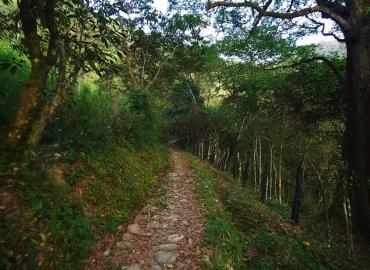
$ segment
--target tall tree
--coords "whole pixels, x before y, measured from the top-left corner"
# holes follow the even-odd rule
[[[345,42],[347,49],[347,77],[345,91],[347,110],[347,118],[343,149],[343,157],[347,162],[354,193],[352,197],[355,222],[359,227],[368,241],[370,241],[370,233],[368,229],[370,222],[370,199],[368,182],[370,177],[370,137],[370,11],[370,0],[351,0],[335,1],[327,0],[305,1],[303,5],[301,1],[283,1],[285,2],[270,1],[207,1],[207,10],[219,7],[240,9],[247,8],[258,14],[252,25],[257,25],[262,17],[268,17],[289,20],[300,17],[307,17],[311,14],[318,14],[335,22],[339,28],[344,38],[340,38],[335,32],[325,33],[325,25],[313,19],[309,19],[315,24],[321,26],[323,34],[333,36],[338,40]],[[288,10],[281,10],[285,6]]]

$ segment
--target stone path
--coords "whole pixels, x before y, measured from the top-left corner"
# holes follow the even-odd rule
[[[125,228],[121,228],[122,234],[118,237],[109,237],[100,243],[84,268],[85,269],[113,269],[136,270],[193,269],[191,270],[201,269],[200,265],[203,258],[203,253],[199,245],[202,235],[202,231],[205,224],[202,205],[195,194],[195,187],[193,181],[193,173],[183,156],[175,151],[171,151],[172,171],[168,174],[166,184],[166,195],[164,196],[163,207],[154,206],[149,204],[144,207],[135,219],[134,223]]]
[[[202,259],[202,254],[199,244],[205,221],[202,215],[203,209],[194,192],[194,188],[192,172],[188,166],[186,160],[178,153],[173,151],[171,155],[173,166],[172,172],[168,175],[167,190],[165,198],[166,209],[160,211],[159,209],[150,205],[146,206],[135,220],[135,224],[129,225],[127,234],[124,234],[122,243],[129,243],[133,245],[133,249],[128,258],[129,265],[122,268],[126,270],[149,269],[157,270],[162,269],[201,269],[200,262]]]

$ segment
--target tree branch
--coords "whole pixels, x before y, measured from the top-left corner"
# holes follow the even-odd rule
[[[253,24],[252,28],[247,37],[248,40],[252,35],[253,34],[255,29],[258,25],[263,16],[262,15],[260,12],[255,19],[253,23]],[[263,7],[263,8],[266,12],[268,8],[271,4],[273,0],[269,0]]]
[[[323,62],[330,68],[341,84],[344,84],[344,80],[345,81],[343,76],[339,71],[332,61],[331,61],[325,57],[321,56],[316,56],[318,57],[312,57],[314,58],[299,60],[301,61],[288,65],[286,65],[278,66],[270,68],[266,68],[266,70],[274,70],[284,68],[292,68],[298,66],[302,64],[307,64],[316,61],[321,61]]]
[[[25,36],[26,44],[30,54],[31,61],[39,61],[44,60],[44,56],[43,56],[40,44],[40,38],[37,32],[37,17],[36,2],[27,0],[22,0],[19,5],[20,13],[20,18],[22,25],[22,29]]]
[[[312,22],[318,26],[314,28],[316,28],[317,29],[321,27],[321,34],[325,36],[331,36],[335,38],[338,42],[345,42],[345,39],[339,37],[333,33],[326,33],[325,30],[325,23],[320,22],[312,18],[310,18],[307,14],[305,17]]]
[[[49,40],[47,58],[47,63],[52,66],[56,63],[58,55],[57,54],[57,46],[59,35],[58,36],[58,31],[55,19],[55,16],[56,0],[47,0],[45,4],[45,17],[46,25],[49,31],[49,36],[50,34]]]
[[[208,10],[218,7],[226,7],[224,8],[233,7],[246,7],[251,8],[259,13],[263,16],[270,17],[285,19],[291,19],[304,16],[313,13],[320,12],[325,14],[329,16],[333,20],[339,24],[343,29],[347,29],[349,26],[349,22],[341,16],[328,7],[320,4],[315,6],[304,8],[300,10],[285,13],[283,12],[274,12],[265,10],[264,8],[254,1],[234,2],[220,1],[214,2],[208,1],[206,7],[207,11]]]

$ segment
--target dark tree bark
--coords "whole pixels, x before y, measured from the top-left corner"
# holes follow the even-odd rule
[[[299,223],[299,218],[301,202],[302,186],[303,171],[303,167],[301,163],[297,169],[296,178],[295,190],[293,198],[292,207],[291,219],[297,224]]]
[[[20,18],[31,63],[31,72],[28,79],[22,88],[17,112],[11,124],[5,137],[6,142],[14,144],[27,144],[33,123],[39,112],[41,104],[41,98],[42,92],[45,87],[50,68],[57,62],[57,41],[58,37],[55,19],[55,10],[56,0],[39,1],[33,0],[22,0],[19,5],[20,13]],[[37,20],[42,17],[44,20],[49,32],[49,38],[47,54],[48,55],[44,56],[41,45],[41,41],[38,32]]]
[[[351,203],[353,207],[353,212],[354,224],[366,237],[370,242],[370,201],[369,190],[370,168],[370,14],[365,11],[364,1],[352,1],[350,18],[351,28],[344,31],[347,48],[347,84],[345,96],[346,96],[347,114],[346,130],[344,140],[343,155],[348,164],[350,182],[353,189],[353,195],[351,199]]]
[[[242,187],[245,187],[247,183],[249,175],[249,167],[250,161],[251,160],[247,159],[244,165],[244,168],[242,173],[241,180]]]

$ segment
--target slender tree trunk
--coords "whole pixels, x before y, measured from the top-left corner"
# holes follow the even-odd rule
[[[302,185],[303,171],[303,164],[301,163],[297,169],[296,179],[295,190],[292,205],[292,211],[291,218],[297,225],[299,222],[299,218],[301,202]]]
[[[276,163],[273,163],[274,173],[274,181],[275,179],[274,184],[274,197],[276,200],[278,196],[277,195],[277,178],[278,178],[277,174],[277,170],[275,164]]]
[[[263,203],[265,203],[267,199],[267,191],[268,171],[268,162],[265,162],[264,168],[263,171],[263,175],[261,180],[260,189],[260,201]]]
[[[283,194],[282,181],[282,167],[283,149],[283,144],[281,141],[280,148],[279,163],[278,180],[278,192],[279,202],[282,203],[282,199],[283,197],[282,192]]]
[[[229,159],[230,152],[230,148],[228,148],[226,154],[225,162],[223,167],[223,171],[226,171],[227,169],[227,167]]]
[[[239,183],[241,181],[242,173],[242,165],[240,156],[240,152],[237,152],[237,156],[238,172],[238,179]]]
[[[242,187],[245,187],[248,181],[249,173],[249,167],[250,161],[248,157],[245,163],[244,168],[244,169],[242,173],[241,182]]]
[[[259,183],[261,183],[262,179],[262,169],[263,171],[262,164],[262,152],[261,139],[260,136],[258,140],[259,142],[258,151],[259,153],[258,158],[259,162],[258,160],[259,166]]]
[[[256,191],[257,189],[257,142],[256,140],[254,149],[253,154],[253,162],[254,178],[254,184]]]
[[[273,179],[273,171],[272,173],[273,167],[273,144],[270,149],[270,161],[269,178],[269,198],[271,201],[272,197],[272,193]]]
[[[211,163],[211,150],[212,140],[211,135],[210,135],[208,143],[207,159],[208,163]]]
[[[370,198],[369,194],[370,162],[370,32],[370,14],[367,13],[365,1],[353,1],[351,4],[351,22],[352,28],[345,33],[347,49],[347,89],[346,93],[347,105],[347,119],[343,155],[348,164],[351,185],[354,193],[351,197],[353,211],[354,225],[358,227],[370,243]]]

